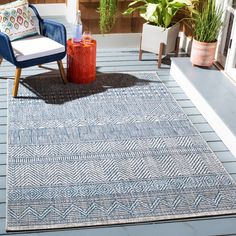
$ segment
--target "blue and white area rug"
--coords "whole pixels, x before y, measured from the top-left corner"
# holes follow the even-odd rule
[[[39,77],[24,79],[24,85],[19,86],[19,98],[13,99],[9,92],[8,101],[9,114],[8,131],[7,213],[7,230],[27,230],[132,223],[217,215],[236,213],[236,184],[226,172],[220,162],[196,130],[158,77],[155,72],[127,74],[99,74],[95,82],[89,85],[63,84],[59,78]],[[13,83],[9,81],[10,90]]]

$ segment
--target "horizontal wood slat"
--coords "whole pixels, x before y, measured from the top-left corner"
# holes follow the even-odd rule
[[[118,3],[116,15],[116,22],[111,32],[109,33],[137,33],[142,31],[142,26],[144,22],[144,20],[139,16],[138,12],[134,12],[134,13],[128,16],[124,16],[122,13],[126,10],[130,1],[123,0],[119,0]],[[99,28],[99,14],[98,10],[99,6],[99,0],[80,0],[79,8],[81,12],[81,15],[84,29],[86,30],[90,30],[93,34],[97,34],[100,33]]]

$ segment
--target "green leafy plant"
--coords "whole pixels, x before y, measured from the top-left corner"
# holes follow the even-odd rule
[[[100,16],[99,20],[100,32],[103,34],[109,32],[110,32],[114,25],[116,20],[117,2],[117,0],[100,0],[99,11]]]
[[[202,42],[214,42],[216,41],[218,36],[221,29],[222,23],[223,25],[222,18],[223,12],[220,6],[217,6],[215,0],[205,0],[202,4],[202,5],[194,16],[194,36],[195,40]]]
[[[128,9],[122,14],[127,15],[128,15],[132,13],[137,10],[139,11],[141,17],[145,19],[148,23],[159,26],[164,28],[168,28],[173,22],[173,19],[177,12],[181,10],[182,9],[187,8],[191,9],[192,7],[192,0],[135,0],[128,5]]]

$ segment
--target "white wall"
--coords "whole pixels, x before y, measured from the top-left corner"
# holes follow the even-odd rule
[[[34,4],[39,12],[40,15],[43,16],[54,16],[65,15],[66,9],[66,4],[60,3],[56,3],[58,4]]]
[[[75,22],[77,9],[77,6],[76,1],[78,0],[69,0],[67,4],[67,6],[65,3],[49,4],[37,4],[35,5],[41,16],[60,16],[65,15],[68,22],[71,23]]]
[[[67,21],[70,23],[71,23],[75,22],[76,18],[77,6],[77,0],[68,0],[67,2],[67,6],[65,14],[66,16]]]

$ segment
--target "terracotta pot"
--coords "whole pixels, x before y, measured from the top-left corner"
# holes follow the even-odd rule
[[[190,60],[193,65],[201,66],[206,67],[211,67],[213,64],[215,57],[216,48],[217,44],[217,41],[212,43],[201,42],[194,40],[193,40],[191,52]]]

